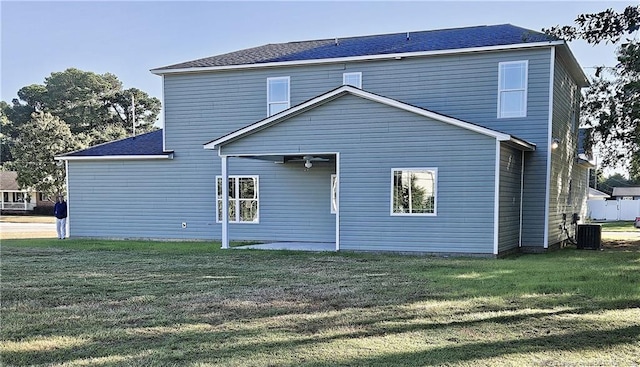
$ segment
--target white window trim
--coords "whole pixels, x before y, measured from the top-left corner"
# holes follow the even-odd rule
[[[241,178],[251,178],[255,180],[255,188],[257,205],[256,212],[256,221],[240,221],[240,210],[236,209],[236,217],[232,220],[230,219],[228,223],[231,224],[259,224],[260,220],[260,208],[259,185],[259,176],[257,175],[254,176],[250,175],[229,175],[228,178],[236,180],[235,185],[235,199],[229,199],[236,201],[236,208],[239,208],[239,203],[241,199],[239,197],[239,187],[238,180]],[[215,194],[216,206],[216,210],[215,214],[216,218],[216,223],[222,223],[222,219],[218,218],[218,213],[220,209],[220,203],[221,201],[218,197],[218,179],[222,179],[221,175],[216,176],[216,180],[215,184],[216,190]]]
[[[528,94],[528,60],[522,60],[518,61],[499,62],[498,67],[498,92],[497,115],[498,118],[517,118],[526,117],[528,108],[527,104]],[[507,65],[512,65],[517,64],[524,65],[525,70],[524,81],[524,88],[510,89],[501,89],[503,78],[503,67]],[[515,91],[522,91],[524,94],[524,99],[523,110],[520,114],[503,116],[501,112],[502,92],[513,92]]]
[[[359,81],[358,85],[353,86],[356,87],[360,89],[362,89],[362,72],[346,72],[348,73],[343,73],[343,85],[347,85],[347,77],[350,76],[357,75],[358,77],[358,81]]]
[[[403,168],[392,168],[391,171],[390,194],[390,216],[428,216],[430,217],[437,216],[438,196],[438,169],[431,167],[408,167]],[[394,201],[394,171],[434,171],[434,213],[394,213]]]
[[[337,175],[335,174],[331,174],[330,179],[330,213],[332,214],[336,214],[337,210]]]
[[[272,116],[270,107],[275,104],[286,104],[286,109],[290,108],[290,76],[284,77],[273,77],[267,78],[267,116]],[[286,101],[272,101],[270,93],[270,82],[279,80],[287,80],[287,97]]]

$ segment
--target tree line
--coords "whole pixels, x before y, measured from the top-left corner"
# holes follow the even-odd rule
[[[20,187],[29,188],[42,192],[49,197],[64,192],[65,186],[65,168],[54,160],[54,156],[102,143],[127,137],[133,134],[134,113],[137,134],[152,131],[161,109],[160,100],[136,88],[124,89],[120,80],[113,73],[98,74],[73,68],[60,72],[54,72],[44,80],[44,84],[34,84],[23,87],[17,93],[18,98],[13,99],[11,103],[0,101],[0,162],[3,170],[15,170],[18,174],[18,183]]]

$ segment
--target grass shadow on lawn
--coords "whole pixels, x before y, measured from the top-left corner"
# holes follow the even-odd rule
[[[4,365],[139,365],[320,366],[353,365],[381,366],[398,365],[499,365],[608,364],[627,365],[637,363],[640,347],[640,246],[606,246],[604,251],[580,251],[570,248],[542,255],[524,255],[502,260],[342,253],[302,253],[262,251],[221,251],[213,244],[193,243],[123,243],[116,241],[32,241],[3,241],[2,254],[2,361]]]

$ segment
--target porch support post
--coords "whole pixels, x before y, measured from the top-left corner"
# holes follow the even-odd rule
[[[228,229],[229,207],[228,209],[229,204],[228,171],[228,156],[221,156],[222,184],[221,182],[222,198],[222,249],[228,249],[229,247]]]
[[[341,186],[340,179],[340,153],[335,153],[336,161],[336,202],[335,225],[335,251],[340,251],[340,184]]]
[[[500,195],[499,191],[500,187],[500,171],[501,145],[500,141],[496,138],[495,161],[495,177],[494,186],[495,184],[494,193],[494,225],[493,236],[494,234],[493,243],[494,246],[493,250],[493,254],[497,256],[499,252],[499,232],[500,228],[499,223],[499,202]]]

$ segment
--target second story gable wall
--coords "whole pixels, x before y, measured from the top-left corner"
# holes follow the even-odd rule
[[[290,106],[295,105],[342,85],[344,72],[362,72],[362,88],[368,91],[524,138],[537,144],[546,144],[548,117],[550,48],[533,49],[385,60],[301,66],[295,66],[170,75],[164,77],[166,149],[175,150],[178,156],[182,151],[201,150],[204,143],[266,117],[267,113],[267,78],[286,76],[290,78]],[[527,116],[522,118],[497,119],[498,81],[498,66],[499,62],[528,60]]]

